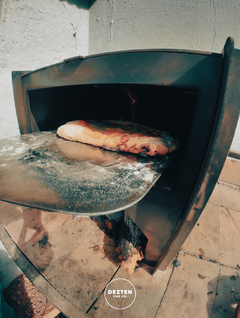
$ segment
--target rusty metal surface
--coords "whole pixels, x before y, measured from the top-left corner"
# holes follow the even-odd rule
[[[34,119],[31,115],[31,106],[29,100],[28,91],[47,88],[77,85],[125,84],[152,85],[156,85],[160,87],[170,87],[179,89],[190,92],[198,92],[199,97],[197,103],[203,107],[208,108],[201,111],[206,112],[214,106],[216,93],[219,84],[218,82],[221,72],[222,54],[207,54],[202,52],[171,50],[137,50],[139,51],[109,53],[86,57],[85,58],[79,57],[72,59],[34,71],[25,73],[13,72],[14,94],[17,113],[21,133],[30,133],[38,130],[35,124]],[[19,89],[16,88],[18,84]]]
[[[117,153],[84,144],[64,140],[56,136],[56,131],[51,131],[23,135],[5,139],[0,141],[0,200],[38,208],[67,213],[85,215],[110,213],[122,210],[138,202],[151,188],[159,178],[171,160],[171,156],[157,157],[145,157],[124,153]]]

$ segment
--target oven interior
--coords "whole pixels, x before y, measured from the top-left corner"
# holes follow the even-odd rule
[[[110,119],[132,121],[131,109],[132,99],[136,99],[136,106],[134,112],[137,123],[168,132],[169,134],[180,142],[180,148],[175,157],[174,162],[165,174],[166,177],[161,177],[158,183],[159,187],[167,189],[173,193],[175,188],[190,136],[194,113],[196,98],[196,93],[173,89],[169,89],[151,85],[141,85],[102,84],[98,85],[79,85],[48,88],[28,91],[31,111],[40,131],[56,130],[60,125],[72,120],[85,119],[105,120]]]
[[[147,237],[150,243],[147,247],[145,253],[145,263],[154,267],[183,214],[186,205],[199,173],[203,159],[201,156],[186,159],[186,152],[189,147],[189,140],[194,138],[192,128],[196,119],[197,92],[164,87],[156,85],[116,84],[100,84],[96,85],[78,85],[38,89],[28,91],[30,109],[40,131],[54,130],[68,121],[80,119],[95,119],[99,120],[110,119],[132,121],[132,107],[133,99],[136,104],[134,115],[138,123],[167,132],[180,142],[180,147],[169,166],[155,185],[143,199],[129,210],[129,214]],[[189,175],[181,174],[182,166],[192,164],[192,168],[188,166]],[[213,123],[201,118],[202,122],[209,126],[206,131],[211,131]],[[208,147],[203,141],[202,148]],[[194,154],[194,148],[189,154]],[[146,222],[146,213],[148,217]]]

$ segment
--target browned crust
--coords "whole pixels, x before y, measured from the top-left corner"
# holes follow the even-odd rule
[[[58,128],[57,133],[59,136],[65,139],[84,143],[114,151],[122,151],[137,154],[145,154],[150,156],[163,155],[176,151],[179,147],[179,143],[168,134],[145,126],[129,122],[115,121],[104,121],[100,122],[94,121],[84,121],[75,121],[69,122]]]

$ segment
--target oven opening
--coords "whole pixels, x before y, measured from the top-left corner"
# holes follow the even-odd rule
[[[188,184],[187,190],[183,193],[182,189],[187,176],[181,176],[181,170],[184,163],[194,120],[195,108],[197,93],[175,89],[164,88],[152,85],[142,85],[102,84],[100,85],[81,85],[39,89],[28,91],[31,111],[40,131],[53,130],[69,121],[83,119],[94,119],[98,120],[111,119],[130,121],[134,120],[138,123],[167,132],[180,143],[180,148],[176,153],[172,161],[155,185],[143,199],[130,209],[130,215],[146,236],[151,242],[151,249],[146,248],[145,263],[151,266],[155,266],[178,222],[181,217],[190,194],[191,185]],[[198,174],[198,169],[194,170],[195,176],[191,180],[193,186]],[[146,212],[149,216],[149,224],[146,220]]]
[[[150,85],[119,85],[121,84],[109,85],[84,85],[68,86],[33,90],[28,92],[29,96],[31,111],[40,131],[45,131],[57,129],[60,125],[64,124],[68,121],[83,119],[94,119],[98,120],[111,119],[130,121],[136,120],[137,123],[168,132],[173,137],[180,142],[180,149],[176,154],[172,168],[164,174],[164,178],[160,178],[157,186],[169,189],[174,190],[188,142],[194,113],[194,107],[196,99],[196,93],[192,92],[187,92],[174,89],[168,89]],[[162,180],[166,178],[170,180]]]

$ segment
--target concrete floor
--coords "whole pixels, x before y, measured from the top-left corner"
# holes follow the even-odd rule
[[[236,305],[240,298],[240,255],[239,251],[240,235],[240,160],[228,158],[218,182],[210,199],[195,227],[183,245],[177,256],[180,266],[176,267],[171,264],[166,271],[158,271],[152,277],[141,268],[129,277],[125,269],[121,268],[116,272],[114,278],[125,278],[131,281],[138,293],[134,304],[125,310],[117,310],[110,307],[105,300],[102,293],[88,313],[79,312],[78,317],[89,317],[100,318],[104,317],[115,318],[121,317],[128,318],[142,317],[163,318],[177,317],[182,318],[233,318]]]

